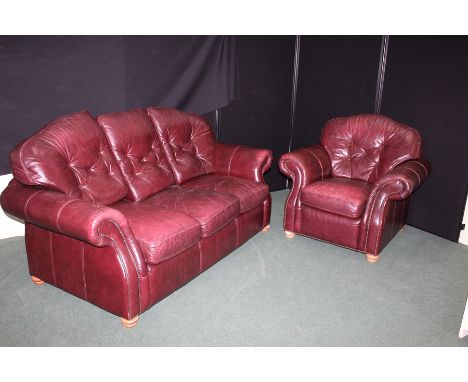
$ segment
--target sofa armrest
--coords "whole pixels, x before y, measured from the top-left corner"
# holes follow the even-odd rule
[[[270,150],[254,148],[240,145],[231,145],[219,143],[215,143],[215,170],[216,174],[225,175],[230,175],[239,177],[264,183],[263,174],[267,172],[270,168],[272,163],[272,153]]]
[[[0,204],[6,212],[23,220],[34,224],[46,229],[78,239],[98,247],[113,246],[121,249],[125,248],[130,255],[135,266],[140,276],[146,276],[147,270],[141,253],[135,238],[126,218],[118,211],[109,207],[70,197],[64,194],[32,186],[26,186],[13,179],[2,193],[0,197]]]

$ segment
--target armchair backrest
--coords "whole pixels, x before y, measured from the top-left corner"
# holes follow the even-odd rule
[[[336,118],[327,122],[322,132],[321,143],[329,154],[332,167],[332,177],[344,177],[373,182],[402,162],[412,159],[417,159],[421,157],[422,144],[420,135],[417,130],[397,122],[385,116],[365,114],[355,116]]]
[[[176,177],[177,183],[181,183],[197,176],[214,172],[215,168],[214,163],[214,139],[212,130],[204,119],[200,116],[175,109],[149,107],[147,111],[155,127],[162,144],[170,165]]]
[[[15,147],[10,156],[10,161],[14,177],[23,184],[39,186],[61,192],[70,196],[107,205],[111,204],[124,198],[127,193],[127,188],[102,130],[90,114],[86,110],[55,119],[35,134]]]

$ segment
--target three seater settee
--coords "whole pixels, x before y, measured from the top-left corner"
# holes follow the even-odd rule
[[[135,326],[141,313],[198,275],[245,242],[258,232],[269,228],[271,196],[262,176],[272,164],[272,151],[215,142],[211,129],[202,117],[174,109],[152,107],[102,115],[95,119],[86,110],[58,118],[21,143],[11,152],[10,161],[14,178],[1,195],[0,204],[6,212],[25,221],[25,240],[29,271],[35,284],[46,282],[118,316],[126,328]]]

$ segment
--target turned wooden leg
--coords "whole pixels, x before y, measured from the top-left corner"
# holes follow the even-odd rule
[[[366,255],[368,262],[373,263],[377,262],[379,256],[373,255],[369,253],[366,253]]]
[[[41,285],[45,282],[40,279],[34,276],[31,276],[31,278],[34,284],[39,285]]]
[[[136,316],[129,320],[121,317],[121,322],[123,326],[127,328],[131,328],[135,327],[139,319],[139,316]]]
[[[265,226],[262,230],[264,232],[266,232],[270,230],[270,225]]]
[[[296,234],[290,231],[285,230],[284,232],[285,232],[286,237],[291,239],[295,237],[296,235]]]

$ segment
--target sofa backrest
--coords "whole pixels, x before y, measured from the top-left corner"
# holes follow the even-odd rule
[[[73,197],[108,205],[124,198],[128,191],[121,173],[113,156],[103,132],[97,123],[87,111],[82,111],[61,117],[53,121],[32,136],[15,147],[10,156],[10,160],[14,177],[23,184],[40,186],[58,191]]]
[[[127,198],[134,201],[140,201],[157,192],[175,183],[175,179],[157,134],[150,119],[145,110],[141,109],[136,109],[127,111],[98,116],[98,121],[105,133],[129,189]]]
[[[162,144],[170,165],[175,175],[177,183],[182,183],[197,176],[214,172],[214,139],[212,131],[206,121],[200,116],[175,109],[149,107],[147,111],[155,127]]]
[[[344,177],[374,182],[380,177],[399,164],[407,160],[420,158],[422,147],[420,134],[416,130],[384,116],[367,114],[348,117],[335,118],[327,122],[322,132],[321,142],[330,156],[332,168],[332,175],[336,177]]]

